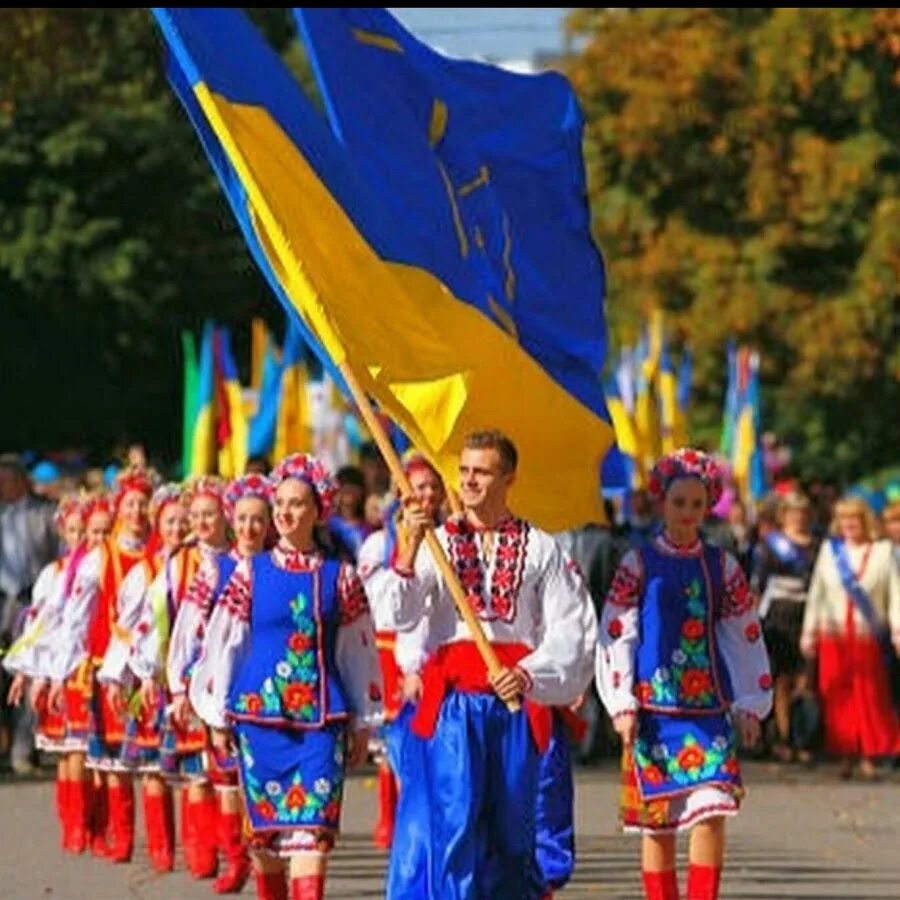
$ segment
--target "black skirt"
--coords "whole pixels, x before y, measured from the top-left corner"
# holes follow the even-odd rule
[[[773,677],[797,674],[803,670],[804,664],[799,645],[805,608],[805,604],[786,600],[774,600],[767,613],[763,625],[765,638]]]

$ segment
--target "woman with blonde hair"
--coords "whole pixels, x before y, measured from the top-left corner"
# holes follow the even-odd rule
[[[822,706],[826,751],[843,757],[842,777],[850,777],[854,759],[860,758],[860,775],[868,780],[876,776],[872,758],[892,755],[900,749],[900,726],[893,700],[891,683],[894,653],[900,645],[900,578],[889,541],[878,540],[877,522],[871,508],[859,497],[848,497],[836,503],[830,536],[823,544],[817,560],[807,600],[800,647],[806,659],[817,659],[819,692]]]
[[[754,553],[751,582],[754,590],[761,598],[759,612],[764,624],[764,633],[774,679],[774,714],[776,738],[772,753],[783,762],[792,759],[796,745],[798,759],[809,760],[808,742],[791,733],[791,706],[800,684],[804,664],[799,645],[807,594],[820,543],[810,532],[811,504],[805,496],[795,492],[780,500],[776,515],[777,526],[761,539]]]

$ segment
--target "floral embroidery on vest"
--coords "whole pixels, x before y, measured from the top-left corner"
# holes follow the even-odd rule
[[[312,613],[312,602],[301,592],[289,604],[296,630],[289,637],[284,657],[276,663],[274,677],[266,678],[259,693],[241,693],[234,708],[236,712],[256,716],[262,713],[281,714],[302,721],[315,720],[319,689],[319,676],[316,639],[316,622]]]
[[[298,827],[307,824],[329,827],[337,827],[341,809],[344,753],[342,741],[335,744],[333,778],[318,777],[312,785],[305,784],[299,770],[295,770],[290,778],[282,780],[269,779],[264,783],[252,773],[255,763],[249,742],[244,734],[239,733],[239,748],[245,767],[245,785],[253,810],[262,820],[280,824],[295,823]]]
[[[449,521],[446,527],[449,540],[449,556],[476,616],[485,620],[501,620],[509,622],[515,619],[517,599],[523,576],[530,529],[528,523],[520,519],[509,519],[494,531],[494,564],[490,588],[490,602],[485,599],[484,568],[479,550],[477,532],[465,521]]]
[[[670,665],[657,668],[650,681],[640,681],[635,688],[635,695],[641,705],[677,705],[687,707],[707,707],[714,698],[714,686],[711,679],[709,647],[703,589],[699,580],[695,577],[685,589],[687,610],[690,616],[682,624],[680,644],[671,654]]]

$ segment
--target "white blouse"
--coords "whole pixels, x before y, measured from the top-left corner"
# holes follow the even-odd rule
[[[828,540],[822,544],[815,566],[807,598],[800,647],[806,656],[814,655],[819,637],[846,634],[848,612],[852,609],[853,628],[856,634],[870,634],[870,629],[866,620],[849,598],[840,576],[834,554]],[[890,541],[880,540],[872,543],[846,546],[851,569],[869,597],[879,622],[890,629],[895,647],[900,653],[900,574]]]
[[[27,611],[21,635],[3,657],[3,666],[10,672],[23,674],[31,678],[47,677],[49,658],[49,637],[58,625],[62,612],[62,603],[66,568],[68,557],[51,562],[42,569],[32,588],[31,602]]]
[[[61,682],[66,680],[88,656],[87,636],[100,593],[104,547],[98,546],[85,555],[78,565],[69,594],[62,605],[62,612],[58,627],[54,629],[50,639],[48,673],[51,680]]]
[[[102,663],[97,673],[97,678],[101,683],[116,682],[130,687],[135,677],[130,667],[131,653],[139,623],[143,615],[147,590],[154,574],[147,562],[142,561],[133,565],[123,580],[118,591],[116,624],[111,628],[110,640]]]
[[[178,607],[170,636],[166,664],[166,673],[169,690],[175,695],[185,693],[187,689],[187,670],[200,656],[205,628],[211,612],[214,592],[219,578],[218,555],[227,548],[217,548],[202,543],[197,546],[201,554],[201,561],[182,601]],[[236,551],[230,550],[232,557],[237,558]]]
[[[212,727],[224,727],[226,723],[226,699],[235,673],[251,646],[250,611],[253,599],[252,564],[249,558],[239,562],[210,618],[201,653],[189,685],[189,699],[196,713]],[[352,711],[356,728],[372,727],[380,723],[382,716],[382,682],[371,618],[363,586],[352,565],[344,563],[341,568],[337,585],[341,617],[336,640],[336,665]],[[307,554],[280,545],[271,551],[272,561],[279,568],[295,572],[315,571],[324,563],[323,557],[316,552]]]
[[[731,708],[762,718],[768,716],[772,701],[770,666],[759,620],[756,600],[736,559],[729,554],[725,554],[723,599],[715,630],[718,648],[729,674],[734,696]],[[639,552],[633,549],[624,556],[616,572],[606,598],[601,618],[599,640],[596,658],[596,682],[601,699],[611,717],[637,711],[639,704],[635,694],[635,655],[639,643],[640,601],[643,591],[643,573]],[[684,556],[699,556],[704,550],[699,540],[686,547],[675,546],[661,535],[653,539],[655,549],[662,553]]]
[[[391,574],[390,564],[385,565],[385,547],[388,533],[382,529],[368,536],[359,551],[356,570],[363,583],[366,594],[370,601],[370,610],[376,632],[394,630],[390,620],[385,618],[385,605],[377,600],[384,590],[390,590]],[[410,630],[396,633],[394,655],[398,666],[404,674],[417,674],[434,648],[429,641],[428,618],[424,615],[419,623]]]
[[[531,650],[518,664],[529,679],[528,696],[540,704],[569,705],[581,695],[591,680],[597,632],[596,617],[589,593],[576,564],[566,556],[550,535],[519,519],[508,519],[491,532],[490,548],[483,534],[464,521],[452,520],[436,530],[437,537],[448,556],[490,643],[521,643]],[[378,608],[378,618],[402,633],[415,628],[426,618],[429,644],[434,647],[473,639],[461,617],[426,545],[418,551],[413,573],[390,569],[380,583],[378,595],[372,598]]]

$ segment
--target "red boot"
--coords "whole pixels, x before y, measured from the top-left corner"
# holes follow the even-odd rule
[[[213,883],[213,891],[218,894],[240,893],[249,877],[251,867],[246,844],[242,838],[242,818],[240,812],[226,812],[218,810],[217,824],[219,847],[225,862],[225,869]]]
[[[168,791],[158,794],[150,793],[145,786],[143,793],[144,814],[147,836],[148,853],[153,869],[158,872],[170,872],[174,865],[174,856],[171,809],[171,797]]]
[[[69,814],[68,827],[68,850],[76,854],[80,854],[84,852],[90,840],[90,809],[91,787],[89,781],[68,781],[68,810]]]
[[[196,879],[215,877],[217,867],[216,832],[216,801],[214,796],[205,794],[199,801],[189,800],[189,839],[193,842],[192,864],[190,868],[191,875]]]
[[[107,784],[104,779],[97,786],[92,780],[87,783],[91,800],[90,821],[90,843],[92,855],[102,858],[108,857],[110,850],[108,842],[109,820],[109,801]]]
[[[325,878],[324,874],[315,874],[302,876],[298,878],[291,878],[290,882],[291,886],[291,891],[290,900],[323,900],[324,896],[324,892]]]
[[[258,900],[288,900],[287,885],[284,871],[268,873],[256,873],[256,887]]]
[[[130,862],[133,853],[134,841],[134,796],[133,785],[130,779],[123,779],[115,786],[111,785],[107,787],[109,810],[111,844],[109,852],[109,859],[115,863],[123,863]]]
[[[691,863],[688,868],[687,889],[686,900],[718,900],[721,871],[720,867],[701,865]]]
[[[642,872],[644,889],[646,900],[679,900],[679,893],[675,869],[663,871],[646,871]]]
[[[393,837],[397,799],[397,783],[394,775],[387,763],[382,763],[378,770],[378,818],[373,835],[373,841],[376,847],[383,849],[390,849]]]
[[[71,782],[65,780],[58,776],[55,785],[55,802],[57,817],[61,827],[61,846],[64,851],[69,851],[71,810],[70,812],[70,794],[69,790]]]
[[[191,873],[195,865],[194,858],[195,854],[194,850],[196,830],[192,821],[193,808],[189,798],[188,788],[186,787],[180,790],[180,838],[185,860],[185,867]]]

